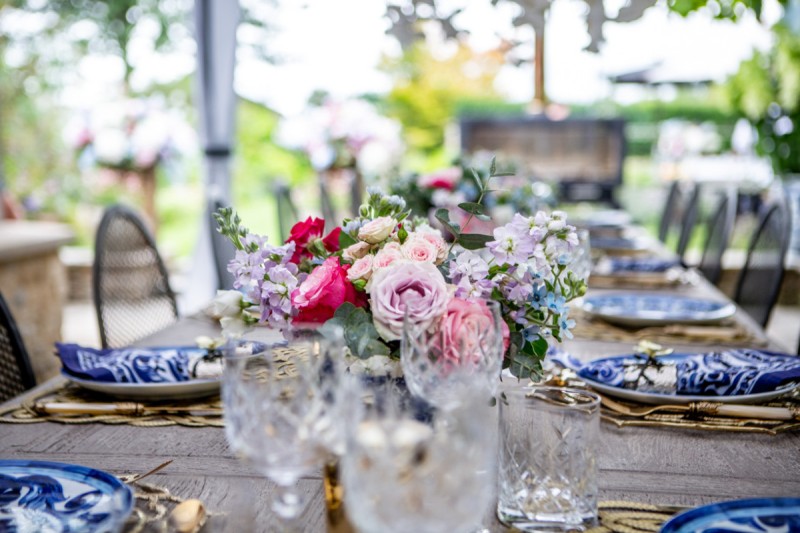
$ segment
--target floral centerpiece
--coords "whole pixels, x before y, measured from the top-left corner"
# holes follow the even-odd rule
[[[220,292],[216,309],[228,329],[240,327],[243,321],[256,321],[241,310],[254,305],[259,311],[258,320],[280,329],[295,323],[340,324],[352,358],[351,371],[360,370],[376,374],[397,374],[401,333],[405,317],[421,326],[452,328],[468,327],[471,321],[488,319],[488,310],[482,300],[489,299],[500,302],[507,327],[508,340],[504,363],[516,377],[538,376],[550,339],[557,341],[570,336],[575,323],[569,316],[569,301],[585,293],[585,283],[571,272],[569,264],[579,241],[574,227],[568,225],[564,212],[539,212],[532,216],[515,215],[511,222],[494,230],[493,235],[463,232],[462,226],[451,221],[448,209],[438,209],[436,219],[454,238],[448,244],[440,231],[423,219],[411,217],[405,201],[401,196],[388,196],[373,187],[358,214],[324,236],[324,220],[310,217],[294,226],[288,240],[280,246],[269,244],[266,238],[249,232],[230,208],[223,208],[216,214],[220,232],[230,238],[238,250],[229,266],[239,292]],[[459,208],[467,213],[465,227],[474,218],[486,218],[483,200],[490,193],[488,181],[496,175],[494,161],[485,180],[476,173],[475,183],[479,190],[474,202],[462,202]]]

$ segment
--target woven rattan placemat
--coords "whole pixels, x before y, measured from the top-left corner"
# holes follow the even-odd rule
[[[0,410],[0,423],[19,424],[50,422],[69,424],[92,424],[96,423],[116,425],[123,424],[142,427],[158,427],[179,425],[189,427],[224,427],[222,406],[218,395],[200,399],[180,401],[176,400],[144,403],[124,401],[119,401],[90,392],[68,382],[63,382],[20,403]]]

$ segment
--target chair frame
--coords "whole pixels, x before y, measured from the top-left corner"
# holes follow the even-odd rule
[[[767,300],[768,311],[761,326],[765,327],[768,322],[779,296],[786,268],[785,262],[789,247],[791,227],[790,213],[786,201],[782,199],[773,203],[767,207],[760,219],[756,230],[753,234],[749,243],[745,262],[737,280],[733,301],[739,304],[745,278],[749,269],[754,249],[771,218],[777,213],[783,215],[783,224],[780,237],[780,254],[781,260],[779,270],[774,283],[770,290]]]
[[[675,211],[680,201],[682,194],[679,181],[675,180],[671,184],[664,207],[659,225],[658,236],[659,241],[665,243],[669,236],[675,214]]]
[[[716,264],[719,266],[713,274],[703,273],[708,281],[713,284],[717,285],[722,275],[722,258],[729,244],[736,218],[736,211],[737,207],[735,195],[730,191],[722,192],[716,211],[708,222],[707,227],[709,228],[698,268],[701,269],[710,253],[711,240],[713,235],[713,229],[722,224],[721,246],[716,258]]]
[[[686,267],[685,255],[689,244],[693,235],[697,220],[699,207],[700,185],[695,185],[692,190],[683,212],[683,222],[681,226],[676,252],[682,264]]]
[[[97,316],[100,335],[103,348],[109,347],[103,316],[103,303],[100,295],[101,281],[103,275],[99,259],[102,254],[102,247],[104,243],[104,238],[109,226],[114,219],[120,217],[125,218],[137,227],[149,247],[156,251],[155,257],[157,267],[165,282],[165,291],[170,300],[173,313],[176,318],[179,316],[177,306],[176,298],[169,282],[169,276],[153,237],[136,212],[126,206],[118,204],[110,207],[106,210],[96,232],[95,249],[95,258],[92,269],[92,277],[93,299]]]
[[[215,268],[217,283],[217,289],[222,290],[229,290],[233,288],[233,277],[227,270],[228,261],[224,260],[224,248],[228,242],[228,239],[217,231],[216,227],[217,223],[213,215],[218,209],[224,207],[223,203],[217,199],[209,202],[209,209],[207,215],[210,226],[211,238],[211,245]],[[235,251],[231,242],[230,250]]]
[[[7,330],[12,349],[15,353],[16,364],[20,375],[20,379],[25,390],[28,390],[36,386],[36,378],[31,366],[29,357],[20,333],[6,301],[0,292],[0,326]]]

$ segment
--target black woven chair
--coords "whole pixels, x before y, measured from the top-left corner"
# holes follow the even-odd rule
[[[209,203],[210,209],[209,208],[208,218],[210,225],[212,250],[217,278],[217,288],[221,290],[228,290],[233,289],[234,277],[227,269],[229,263],[235,254],[235,247],[231,241],[217,230],[217,223],[213,216],[218,209],[224,206],[220,200],[215,200]]]
[[[675,221],[681,200],[681,195],[680,182],[674,180],[669,189],[668,195],[663,209],[658,232],[658,239],[662,242],[666,242],[672,227]]]
[[[736,206],[735,197],[731,191],[722,193],[715,212],[706,224],[707,234],[702,256],[697,268],[709,282],[717,286],[722,274],[722,258],[730,240],[736,217]]]
[[[0,404],[18,395],[35,386],[36,382],[28,357],[27,353],[13,317],[1,293],[0,296]]]
[[[694,232],[695,227],[698,216],[700,191],[700,186],[694,186],[688,194],[688,199],[681,212],[680,231],[676,251],[677,256],[680,258],[682,264],[686,267],[685,255]]]
[[[292,226],[299,221],[299,215],[291,196],[290,188],[282,181],[275,182],[274,191],[277,207],[277,211],[279,230],[282,241],[285,241],[289,236]]]
[[[137,214],[125,206],[116,205],[106,210],[97,231],[93,269],[93,281],[94,301],[98,319],[102,346],[115,348],[126,346],[175,322],[178,316],[175,296],[170,286],[166,269],[152,237]]]
[[[765,326],[778,297],[785,270],[784,264],[790,238],[790,214],[785,201],[781,200],[767,206],[749,245],[745,263],[739,276],[733,300],[761,326]]]

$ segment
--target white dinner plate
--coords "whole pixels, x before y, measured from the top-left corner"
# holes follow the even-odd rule
[[[638,327],[677,324],[709,324],[719,322],[734,315],[736,308],[734,304],[706,299],[673,295],[621,293],[623,294],[604,294],[585,298],[583,308],[590,316],[600,318],[608,322],[626,326]]]
[[[124,399],[147,400],[190,399],[219,394],[221,379],[196,379],[180,382],[158,383],[127,383],[105,382],[81,379],[62,371],[63,375],[71,381],[86,389]]]

